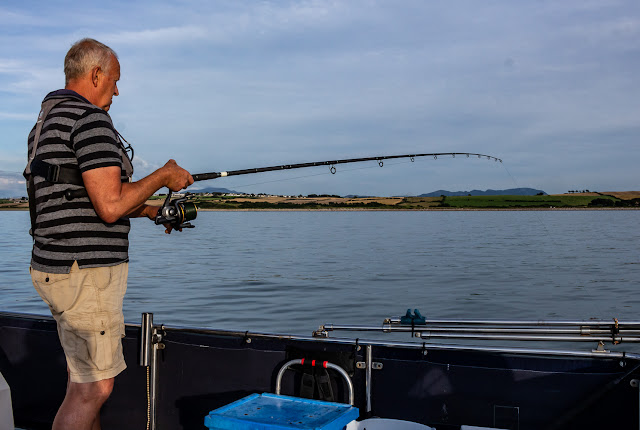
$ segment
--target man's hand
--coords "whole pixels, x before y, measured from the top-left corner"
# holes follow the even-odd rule
[[[90,199],[99,217],[107,223],[113,223],[124,216],[131,214],[141,216],[140,210],[148,198],[161,188],[167,187],[172,191],[178,191],[187,187],[194,182],[189,172],[182,168],[173,160],[169,160],[164,166],[146,177],[133,183],[121,183],[121,172],[120,167],[112,166],[93,169],[82,173],[83,180]]]
[[[167,176],[167,180],[165,185],[172,191],[176,192],[186,188],[194,182],[193,178],[189,172],[177,165],[174,159],[170,159],[163,167]]]
[[[140,210],[138,214],[131,216],[145,216],[151,220],[155,222],[157,215],[161,208],[160,206],[143,205]],[[174,230],[173,226],[169,223],[163,223],[163,226],[165,226],[165,233],[170,234]],[[178,229],[178,231],[182,231],[182,229]]]

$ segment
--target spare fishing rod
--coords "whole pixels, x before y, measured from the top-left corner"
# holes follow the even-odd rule
[[[398,155],[391,155],[357,158],[322,161],[272,166],[238,170],[192,174],[194,182],[220,178],[224,177],[304,168],[322,166],[330,166],[330,173],[335,174],[337,170],[335,166],[339,164],[344,164],[371,161],[376,161],[381,168],[384,164],[384,160],[405,158],[409,158],[412,162],[418,157],[432,157],[437,160],[438,156],[463,156],[491,160],[502,163],[502,159],[484,154],[461,152],[445,152],[443,153],[418,153]],[[174,229],[191,228],[195,227],[189,223],[197,217],[197,206],[186,196],[172,200],[173,195],[170,190],[165,200],[155,219],[155,224],[170,224]],[[68,200],[75,198],[88,196],[85,188],[73,191],[67,191],[65,195]]]

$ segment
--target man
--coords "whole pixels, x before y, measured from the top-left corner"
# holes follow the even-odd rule
[[[30,270],[35,288],[48,305],[57,322],[59,336],[67,360],[69,379],[65,398],[54,420],[53,429],[100,429],[99,410],[112,391],[115,376],[125,369],[121,340],[124,335],[124,321],[122,306],[128,271],[128,247],[129,217],[145,217],[154,220],[159,208],[145,205],[146,200],[163,186],[177,192],[193,183],[191,175],[172,160],[148,176],[136,182],[130,182],[132,169],[130,161],[107,112],[114,96],[119,96],[117,83],[120,78],[120,65],[115,52],[105,45],[92,39],[82,39],[72,46],[64,59],[65,89],[52,92],[43,100],[43,112],[45,104],[58,102],[42,120],[36,151],[33,151],[37,126],[31,131],[28,141],[31,169],[35,191],[35,221],[32,227],[34,243]],[[89,197],[65,198],[65,192],[84,189]]]

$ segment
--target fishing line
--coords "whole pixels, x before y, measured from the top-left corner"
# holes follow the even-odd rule
[[[544,231],[547,242],[550,242],[550,246],[546,246],[546,250],[549,254],[548,262],[553,262],[553,267],[549,266],[550,269],[557,270],[570,270],[563,266],[567,264],[557,260],[562,259],[563,253],[569,251],[560,247],[561,243],[558,242],[557,238],[552,235],[540,213],[539,209],[534,208],[532,212]],[[575,294],[576,290],[580,290],[579,295],[586,293],[588,294],[589,284],[594,282],[594,279],[581,270],[577,270],[573,273],[571,285],[571,290],[563,290],[569,286],[565,284],[562,290],[563,294],[571,295]],[[590,303],[587,298],[587,302],[581,301],[581,306],[584,311],[589,312],[595,317],[606,319],[607,312],[599,302]],[[518,181],[511,173],[505,163],[502,163],[507,174],[516,188],[520,187]]]
[[[533,212],[537,220],[544,230],[546,237],[551,243],[551,252],[561,256],[562,254],[557,241],[551,234],[547,227],[538,210],[534,209]],[[572,295],[576,288],[585,289],[586,292],[587,285],[590,280],[585,273],[577,270],[574,276],[574,280],[578,281],[572,287],[572,291],[567,293]],[[605,315],[606,313],[601,307],[599,303],[594,303],[589,306],[583,302],[582,305],[586,311],[590,310],[593,316],[591,317],[597,317],[601,316],[606,319]],[[516,188],[520,187],[515,177],[510,172],[506,165],[502,163],[505,170],[511,179]],[[556,259],[551,256],[548,260],[551,261]],[[558,264],[556,267],[560,267]]]
[[[407,161],[394,161],[388,162],[382,165],[375,166],[377,165],[349,168],[342,168],[339,170],[335,169],[335,173],[340,172],[344,173],[367,169],[372,169],[386,167],[391,167],[399,165],[412,163],[419,160],[415,158],[406,156],[409,158],[414,158]],[[297,176],[253,183],[246,184],[242,184],[232,187],[240,189],[258,185],[280,182],[297,179],[301,179],[318,176],[322,176],[327,174],[326,172],[314,174]],[[502,160],[489,156],[483,155],[462,153],[457,155],[465,155],[465,158],[471,158],[470,155],[478,156],[478,158],[485,158],[500,162],[502,164]],[[443,156],[453,155],[449,158],[456,158],[454,154],[446,153],[444,154],[440,154],[434,155],[433,159],[438,160],[438,155]],[[419,162],[424,162],[425,158],[420,158]],[[426,161],[430,161],[428,158]]]
[[[319,176],[324,176],[329,174],[326,172],[321,173],[291,177],[272,180],[255,183],[238,185],[239,186],[233,186],[233,188],[246,188],[251,186],[260,185],[271,183],[289,181],[287,180],[301,179]],[[336,174],[339,173],[345,173],[360,170],[368,169],[381,168],[378,166],[372,165],[374,166],[359,167],[351,168],[336,170]],[[392,167],[397,165],[410,163],[412,161],[400,161],[396,162],[392,162],[384,165],[384,167]]]
[[[469,158],[472,156],[476,156],[480,159],[484,158],[488,160],[493,160],[497,162],[502,160],[495,157],[483,154],[473,153],[460,153],[449,152],[445,153],[419,153],[396,155],[390,155],[345,159],[338,159],[292,164],[280,165],[228,171],[191,174],[194,181],[201,181],[231,176],[251,174],[274,171],[295,169],[322,166],[329,166],[332,173],[336,171],[336,165],[341,164],[346,164],[369,161],[376,161],[381,168],[386,160],[395,159],[408,158],[412,161],[419,157],[432,157],[436,159],[440,156],[452,156],[453,159],[457,155],[465,156]]]
[[[538,221],[542,226],[545,232],[547,237],[550,239],[552,239],[552,237],[546,225],[540,216],[540,215],[537,210],[533,210],[535,216]],[[515,178],[510,172],[506,165],[503,162],[502,164],[505,170],[511,179],[515,187],[516,188],[520,188],[520,186],[517,182]],[[554,244],[553,239],[552,241]]]

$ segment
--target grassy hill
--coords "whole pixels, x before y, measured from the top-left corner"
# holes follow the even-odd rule
[[[591,193],[577,193],[553,195],[532,195],[528,196],[514,195],[415,197],[350,197],[328,196],[296,197],[272,196],[196,196],[192,198],[200,209],[219,210],[275,210],[279,209],[298,210],[347,210],[351,209],[370,210],[512,210],[540,209],[542,210],[563,209],[640,208],[640,192],[629,191],[625,192]],[[28,209],[28,204],[24,201],[4,199],[0,201],[0,209]],[[156,196],[147,203],[158,206],[163,203],[164,197]]]
[[[485,209],[543,209],[566,208],[597,208],[640,207],[640,193],[635,197],[625,199],[617,197],[612,194],[608,195],[596,193],[524,196],[514,195],[486,196],[403,197],[371,197],[363,198],[327,196],[323,197],[279,197],[275,196],[263,197],[216,197],[196,198],[196,204],[203,209],[370,209],[408,210]]]

